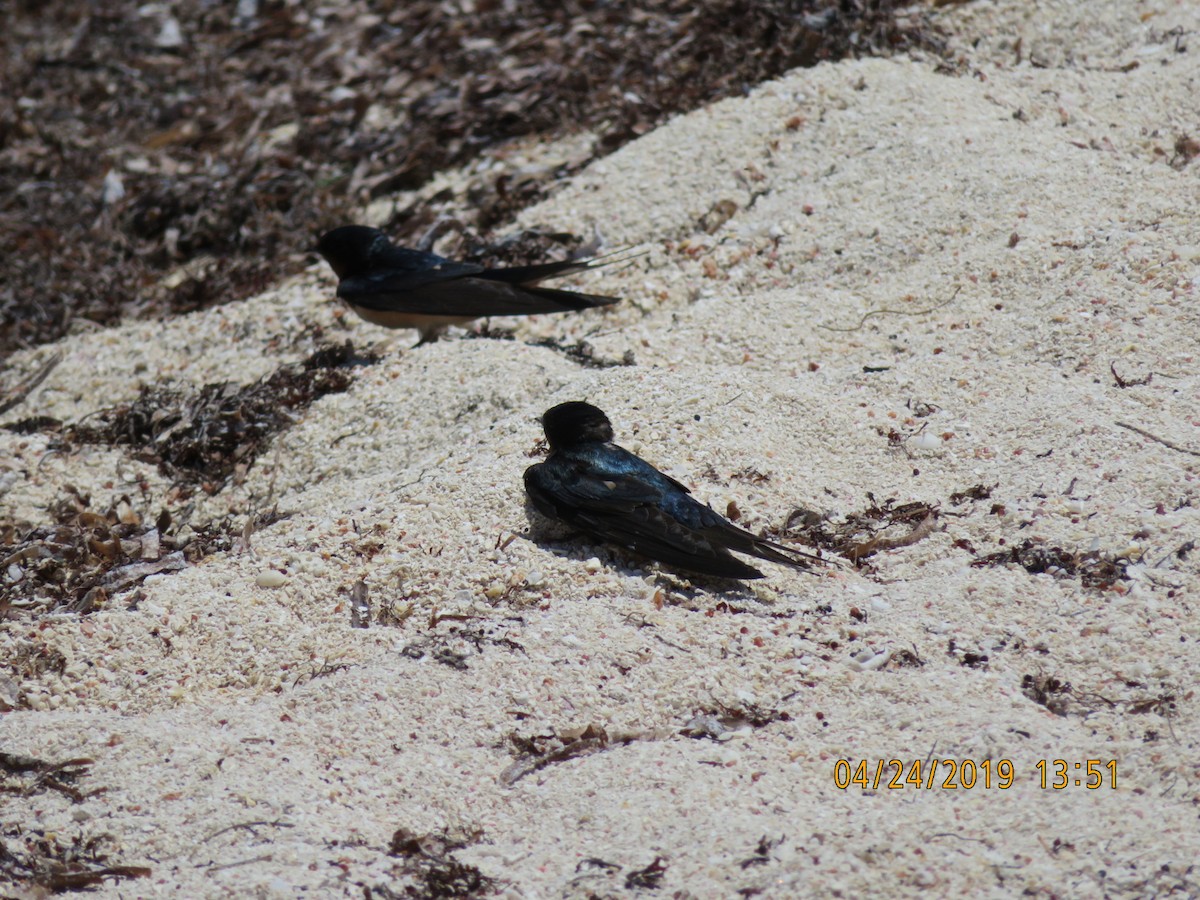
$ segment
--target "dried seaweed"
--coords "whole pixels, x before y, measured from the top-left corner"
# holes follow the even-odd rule
[[[402,897],[411,900],[439,900],[443,898],[465,898],[480,897],[495,893],[497,886],[494,880],[486,876],[476,867],[462,862],[454,857],[454,852],[478,842],[483,834],[477,831],[458,833],[445,829],[438,833],[420,834],[404,828],[396,829],[390,842],[388,854],[402,860],[400,875],[408,882],[400,892],[385,885],[365,888],[364,897],[385,900]]]
[[[662,879],[669,867],[661,857],[656,857],[653,861],[646,866],[627,875],[625,881],[626,888],[631,890],[640,889],[656,889],[660,887]]]
[[[218,493],[233,475],[243,476],[275,434],[292,423],[297,416],[320,397],[347,390],[353,379],[346,366],[363,361],[350,343],[321,348],[301,364],[285,366],[249,385],[214,383],[192,392],[166,387],[145,386],[134,401],[102,411],[64,430],[63,443],[89,443],[131,447],[137,459],[157,464],[161,471],[186,483],[197,485],[209,493]]]
[[[252,533],[281,517],[275,509],[257,512],[244,522],[229,520],[185,528],[192,506],[182,505],[195,487],[215,494],[233,478],[243,476],[277,433],[320,396],[347,389],[353,378],[347,366],[373,361],[369,356],[356,355],[350,342],[320,349],[301,364],[285,366],[250,385],[212,384],[191,392],[150,385],[133,402],[108,409],[65,428],[57,421],[20,422],[12,427],[45,426],[56,432],[59,449],[86,442],[129,447],[139,460],[152,462],[179,481],[156,517],[145,513],[130,496],[115,497],[106,505],[92,504],[92,498],[68,485],[49,509],[50,524],[0,521],[0,620],[56,612],[90,613],[151,575],[177,571],[212,552],[231,550]],[[25,667],[32,675],[44,670],[43,659],[25,660]]]
[[[437,0],[414,0],[380,12],[366,3],[260,2],[250,17],[240,16],[241,3],[149,5],[127,0],[91,5],[54,0],[0,5],[0,82],[0,242],[9,252],[0,293],[0,352],[61,337],[77,317],[108,325],[125,315],[162,315],[238,300],[303,267],[316,233],[351,218],[364,200],[423,184],[437,168],[462,165],[484,154],[503,157],[505,141],[596,133],[595,146],[544,171],[494,175],[486,165],[466,196],[449,211],[442,198],[404,210],[396,237],[414,237],[447,210],[486,231],[501,225],[567,175],[681,111],[739,93],[788,69],[843,57],[939,46],[926,15],[889,0],[747,0],[479,3],[466,12]]]
[[[631,735],[612,740],[603,727],[590,724],[577,736],[541,735],[524,737],[512,733],[509,738],[518,752],[518,758],[500,773],[499,782],[508,788],[526,776],[554,764],[603,751],[609,748],[629,743],[637,738]]]
[[[98,788],[85,793],[77,786],[79,781],[88,774],[94,760],[86,758],[74,758],[55,763],[49,763],[36,758],[0,751],[0,793],[29,796],[50,790],[60,793],[78,804],[89,797],[106,792],[106,788]]]
[[[460,671],[468,671],[469,650],[473,649],[476,655],[482,655],[486,647],[492,646],[501,647],[512,652],[526,653],[524,647],[507,636],[511,628],[511,624],[483,622],[478,624],[470,623],[452,625],[445,633],[431,635],[406,645],[401,651],[402,655],[412,659],[420,659],[427,655],[439,663]],[[444,615],[431,620],[430,627],[435,627],[439,622],[458,617]]]
[[[969,500],[974,501],[982,501],[990,498],[993,490],[999,485],[986,486],[980,483],[964,490],[951,493],[949,500],[951,504],[956,506],[961,505]]]
[[[1098,551],[1072,552],[1060,547],[1046,546],[1029,538],[1020,544],[972,561],[972,567],[985,567],[1017,564],[1031,574],[1049,574],[1059,578],[1079,577],[1083,587],[1103,590],[1112,588],[1117,582],[1127,580],[1128,560],[1107,558]]]
[[[781,835],[777,838],[772,839],[764,835],[760,838],[753,855],[738,863],[743,870],[756,865],[763,865],[772,861],[771,851],[783,844],[786,839],[786,835]]]
[[[1070,684],[1055,677],[1040,672],[1036,674],[1025,674],[1022,679],[1022,692],[1025,696],[1059,716],[1066,716],[1073,689]]]
[[[778,537],[799,538],[811,546],[831,551],[859,565],[869,557],[883,551],[911,545],[929,536],[935,528],[939,515],[938,508],[922,502],[899,503],[894,499],[889,499],[880,504],[868,493],[869,506],[860,513],[852,513],[839,523],[831,521],[810,510],[798,508],[790,514]]]
[[[915,649],[902,648],[892,652],[888,660],[887,665],[888,669],[901,668],[920,668],[924,666],[925,662],[918,654]]]
[[[179,570],[197,558],[198,548],[190,546],[190,537],[181,537],[165,511],[153,522],[146,521],[134,508],[128,495],[113,499],[106,507],[94,508],[91,498],[68,485],[49,511],[54,524],[35,526],[25,523],[5,523],[0,526],[0,619],[36,616],[48,612],[89,613],[105,605],[110,597],[141,582],[148,575]],[[30,675],[46,670],[34,659]]]
[[[777,721],[788,722],[792,717],[788,712],[751,703],[747,703],[736,706],[718,704],[714,707],[707,706],[698,708],[693,715],[680,731],[683,735],[694,738],[706,738],[719,741],[726,733],[748,727],[760,728]]]
[[[111,837],[104,835],[88,839],[77,837],[64,844],[58,836],[37,830],[25,831],[7,826],[0,834],[0,879],[30,891],[64,892],[90,889],[102,884],[103,880],[148,877],[152,870],[147,867],[108,864],[108,856],[99,849]],[[41,896],[30,892],[29,896]]]
[[[1183,691],[1167,683],[1160,683],[1158,691],[1147,691],[1148,685],[1138,681],[1126,680],[1123,686],[1140,692],[1138,696],[1118,699],[1107,697],[1095,691],[1082,690],[1065,681],[1042,672],[1023,675],[1021,688],[1025,696],[1059,716],[1074,714],[1086,717],[1098,710],[1114,710],[1126,715],[1156,715],[1169,721],[1179,714],[1178,701],[1192,699],[1193,691]],[[1152,730],[1145,733],[1144,740],[1151,741],[1156,739],[1158,733]]]

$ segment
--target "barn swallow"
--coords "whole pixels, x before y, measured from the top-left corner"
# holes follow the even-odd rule
[[[601,540],[624,546],[654,560],[701,574],[740,579],[763,578],[763,573],[732,555],[730,550],[803,570],[809,568],[809,561],[823,560],[757,536],[737,526],[690,496],[690,489],[614,443],[611,422],[599,408],[583,402],[567,402],[544,412],[542,423],[551,452],[544,462],[529,467],[523,476],[527,493],[536,511]]]
[[[603,265],[595,260],[565,261],[519,267],[489,269],[477,264],[451,261],[436,254],[395,246],[380,229],[354,225],[336,228],[322,235],[316,248],[340,278],[337,293],[364,320],[389,328],[416,328],[421,334],[420,344],[434,341],[449,325],[462,325],[480,317],[574,311],[617,303],[617,298],[539,287],[537,282]]]

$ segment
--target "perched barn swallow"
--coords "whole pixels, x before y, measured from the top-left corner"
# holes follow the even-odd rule
[[[594,260],[565,261],[520,267],[489,269],[476,264],[452,261],[432,253],[395,246],[381,230],[363,226],[343,226],[322,235],[316,248],[340,278],[337,293],[365,321],[391,328],[416,328],[421,334],[420,344],[432,341],[449,325],[462,325],[480,317],[576,311],[616,303],[620,299],[536,286],[539,281],[603,265]]]
[[[652,559],[701,574],[741,579],[764,577],[762,572],[730,554],[731,550],[802,570],[810,567],[808,561],[822,559],[769,541],[740,528],[690,496],[690,489],[614,443],[611,422],[599,408],[583,402],[568,402],[549,409],[541,419],[551,453],[545,461],[527,468],[524,477],[526,491],[536,511],[594,537],[629,548]]]

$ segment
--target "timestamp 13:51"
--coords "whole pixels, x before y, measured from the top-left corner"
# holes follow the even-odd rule
[[[1039,775],[1041,787],[1059,790],[1072,786],[1096,789],[1106,786],[1116,789],[1117,783],[1117,760],[1104,761],[1097,759],[1090,759],[1085,762],[1069,762],[1063,759],[1043,760],[1038,761],[1035,766]]]

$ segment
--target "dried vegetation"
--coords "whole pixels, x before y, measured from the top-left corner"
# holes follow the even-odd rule
[[[140,583],[146,576],[179,570],[210,552],[229,548],[237,538],[228,522],[191,525],[189,497],[197,489],[216,494],[232,479],[241,479],[274,436],[321,396],[346,390],[352,381],[349,365],[371,362],[371,357],[357,356],[350,342],[320,349],[302,363],[286,366],[250,385],[211,384],[193,392],[164,387],[146,387],[133,402],[105,410],[83,422],[63,427],[57,422],[33,424],[58,432],[58,449],[67,450],[79,442],[128,447],[134,457],[154,464],[176,481],[161,510],[152,516],[138,509],[145,501],[124,495],[102,505],[68,485],[48,512],[53,523],[40,525],[21,521],[0,522],[0,619],[57,611],[87,613],[105,605],[110,597]],[[271,513],[253,518],[251,528],[271,522]],[[12,426],[27,431],[25,422]]]
[[[357,362],[373,362],[374,357],[356,357],[352,343],[322,347],[299,365],[285,366],[251,384],[213,383],[193,392],[158,386],[145,386],[133,402],[99,412],[94,418],[66,428],[63,442],[128,446],[136,459],[156,463],[162,472],[182,481],[199,484],[206,492],[217,493],[228,479],[245,472],[274,435],[290,423],[320,397],[345,391],[353,381],[349,367]]]
[[[390,229],[398,239],[411,238],[446,211],[482,232],[501,226],[560,178],[655,126],[665,117],[746,90],[791,68],[840,57],[935,45],[936,37],[919,13],[903,14],[892,0],[742,0],[495,3],[461,4],[428,0],[396,4],[263,0],[216,4],[144,4],[123,0],[102,4],[18,1],[0,6],[0,82],[0,241],[8,251],[0,294],[0,352],[55,339],[78,317],[105,324],[127,315],[164,315],[241,299],[304,265],[317,232],[355,217],[364,200],[422,185],[438,168],[462,165],[486,153],[502,158],[506,141],[594,133],[593,148],[549,171],[480,177],[459,208],[447,210],[445,197],[402,211]]]
[[[50,894],[96,888],[107,879],[116,880],[150,876],[151,870],[145,867],[109,864],[109,855],[103,847],[112,841],[111,836],[103,834],[88,838],[79,835],[68,841],[63,836],[37,829],[28,830],[9,824],[0,829],[0,884],[22,886],[12,897],[44,897]],[[79,805],[92,796],[104,793],[104,787],[83,791],[78,783],[90,774],[92,759],[70,759],[53,764],[36,758],[0,751],[0,795],[29,796],[53,790]]]

